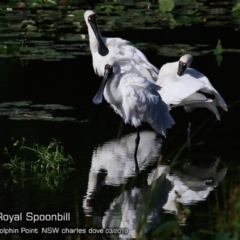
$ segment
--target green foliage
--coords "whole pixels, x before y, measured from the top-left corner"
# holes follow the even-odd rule
[[[240,3],[237,3],[237,4],[233,6],[232,11],[232,12],[238,10],[240,10]]]
[[[64,149],[57,140],[53,139],[48,146],[38,145],[40,144],[34,144],[32,148],[30,147],[24,146],[25,139],[23,139],[20,149],[21,150],[29,151],[33,153],[33,156],[30,161],[24,160],[26,159],[18,156],[10,157],[10,163],[4,163],[2,166],[9,170],[10,168],[14,183],[22,182],[23,186],[25,181],[32,180],[34,184],[37,184],[40,188],[45,189],[55,190],[61,187],[64,181],[69,174],[75,169],[70,166],[73,164],[73,158],[69,155],[65,156]],[[19,145],[17,141],[14,145],[15,146]],[[4,151],[8,153],[7,149]]]
[[[236,186],[230,193],[229,199],[226,203],[225,201],[224,209],[219,209],[217,219],[217,228],[219,233],[217,234],[215,239],[218,240],[229,240],[236,240],[240,238],[240,190],[239,186]]]
[[[171,12],[174,8],[175,5],[173,0],[159,0],[159,8],[160,12]]]
[[[215,56],[216,54],[216,58],[218,65],[219,66],[220,66],[223,59],[223,56],[221,55],[223,51],[222,45],[221,44],[221,40],[219,39],[217,43],[217,45],[214,51]]]
[[[200,17],[196,16],[181,16],[175,19],[179,24],[189,24],[196,23],[194,24],[199,23],[202,21]]]
[[[158,227],[155,230],[152,234],[153,237],[158,236],[163,236],[161,237],[169,235],[171,236],[175,230],[176,232],[178,228],[178,224],[177,221],[170,220],[168,221],[167,221],[163,223]]]
[[[215,49],[214,54],[218,55],[221,54],[222,54],[223,50],[221,43],[221,42],[220,38],[217,43],[217,45]]]
[[[145,2],[136,2],[136,6],[135,4],[136,8],[141,8],[145,9],[151,7],[151,3],[147,1]]]
[[[25,61],[36,59],[40,59],[44,61],[67,59],[76,57],[76,55],[85,55],[90,54],[88,42],[86,36],[86,27],[83,17],[85,10],[90,8],[87,1],[71,0],[35,0],[21,1],[10,0],[0,4],[1,13],[0,20],[1,29],[0,30],[1,39],[0,44],[0,54],[11,57],[18,55]],[[168,27],[172,29],[178,26],[185,25],[201,24],[210,26],[229,25],[228,15],[231,14],[230,20],[236,24],[236,29],[238,29],[240,13],[239,3],[229,10],[224,2],[212,3],[210,8],[206,1],[186,0],[159,0],[158,2],[146,1],[128,1],[112,0],[108,1],[100,0],[94,5],[94,9],[98,14],[97,21],[101,31],[108,31],[130,29],[158,29],[164,27]],[[7,50],[9,44],[15,45],[15,49]],[[22,46],[21,43],[22,38],[25,42]],[[27,14],[22,14],[23,9]]]
[[[238,9],[234,11],[231,13],[231,18],[234,19],[238,19],[240,16],[240,9]]]

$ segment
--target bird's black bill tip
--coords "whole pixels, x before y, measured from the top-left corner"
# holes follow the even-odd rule
[[[186,69],[187,68],[187,64],[183,62],[180,61],[179,63],[177,75],[182,76],[182,75]]]
[[[101,102],[102,104],[103,99],[102,94],[101,96],[98,92],[93,99],[93,103],[96,105],[100,104]]]
[[[109,69],[106,65],[105,67],[105,69],[104,76],[102,82],[98,91],[93,99],[93,103],[97,105],[101,103],[103,100],[103,94],[105,86],[108,80],[109,73]]]
[[[103,44],[101,45],[99,45],[98,52],[101,56],[105,56],[108,55],[109,51],[107,47]]]

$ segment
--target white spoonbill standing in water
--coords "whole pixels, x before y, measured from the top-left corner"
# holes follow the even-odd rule
[[[198,71],[190,67],[192,60],[192,55],[188,54],[184,54],[180,59],[180,60],[175,62],[164,64],[161,68],[159,72],[159,77],[157,83],[163,88],[158,92],[160,92],[162,99],[171,107],[183,106],[187,112],[191,112],[194,108],[203,107],[207,108],[215,114],[218,120],[221,120],[220,115],[218,111],[217,106],[221,107],[225,111],[227,111],[227,106],[224,100],[220,94],[212,85],[207,77]],[[208,97],[212,95],[211,99]]]
[[[207,108],[215,114],[218,120],[220,120],[220,115],[218,111],[217,106],[223,107],[223,110],[227,111],[227,106],[223,98],[218,92],[212,85],[207,77],[193,68],[189,68],[192,62],[192,55],[188,54],[184,54],[180,59],[181,60],[175,62],[164,64],[161,68],[159,72],[159,77],[156,83],[162,87],[159,92],[164,102],[171,108],[181,106],[183,106],[186,112],[190,112],[197,108]],[[188,146],[190,151],[190,142],[191,122],[189,121],[187,132],[188,132]]]
[[[121,61],[121,72],[130,72],[135,73],[141,75],[145,77],[150,81],[157,81],[158,75],[158,69],[150,63],[142,52],[130,44],[129,41],[119,38],[110,38],[101,36],[101,34],[97,26],[95,13],[91,10],[87,10],[84,14],[84,18],[88,28],[90,47],[93,63],[94,72],[100,76],[104,76],[105,65],[109,63],[109,60],[113,57],[118,60],[119,58]]]
[[[139,172],[139,169],[137,159],[137,152],[140,136],[138,127],[144,122],[149,123],[152,128],[159,133],[165,136],[168,127],[169,129],[175,123],[169,112],[168,106],[163,102],[158,92],[160,90],[159,86],[151,82],[144,77],[143,76],[128,72],[121,73],[120,64],[111,59],[107,65],[106,63],[104,77],[101,85],[93,100],[94,104],[101,104],[104,95],[105,100],[110,104],[117,114],[119,114],[123,119],[125,123],[130,123],[137,128],[137,137],[135,141],[136,143],[134,154],[134,158],[136,166],[136,171]]]

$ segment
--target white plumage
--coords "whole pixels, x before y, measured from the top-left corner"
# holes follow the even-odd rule
[[[119,186],[126,183],[130,177],[135,176],[135,166],[132,158],[132,154],[134,150],[135,146],[135,134],[131,134],[120,138],[114,139],[99,145],[93,152],[91,167],[89,174],[88,185],[86,195],[83,201],[83,206],[85,214],[92,214],[92,206],[87,204],[94,199],[98,191],[100,191],[102,185]],[[141,140],[138,148],[137,157],[140,169],[143,170],[150,164],[155,162],[158,159],[162,145],[162,142],[157,139],[157,133],[154,131],[141,131]]]
[[[150,81],[156,81],[158,77],[158,69],[149,62],[143,53],[129,43],[130,42],[120,38],[112,38],[102,37],[100,32],[96,24],[95,14],[92,10],[87,10],[84,14],[85,21],[87,25],[88,29],[90,46],[93,62],[93,66],[95,73],[100,76],[104,76],[104,71],[105,65],[109,63],[109,59],[113,57],[117,59],[121,60],[121,72],[130,72],[135,73],[141,75],[145,77]]]
[[[192,56],[188,54],[183,55],[178,62],[168,63],[162,66],[159,72],[159,77],[156,83],[162,87],[162,88],[159,92],[164,102],[165,102],[171,107],[184,106],[185,110],[189,112],[198,107],[203,107],[207,108],[215,114],[218,120],[220,120],[220,115],[218,111],[217,106],[221,107],[223,110],[227,111],[227,106],[224,100],[217,90],[213,87],[209,80],[206,76],[194,69],[189,67],[192,61]],[[210,94],[214,96],[213,100],[205,96],[204,93]]]
[[[121,73],[120,66],[114,59],[109,62],[114,62],[110,65],[106,65],[106,71],[108,70],[113,71],[108,76],[104,76],[103,82],[99,90],[94,99],[94,103],[99,104],[102,100],[102,92],[104,88],[104,97],[108,103],[110,103],[113,108],[123,119],[125,123],[130,123],[137,128],[141,125],[142,122],[148,122],[154,130],[165,136],[167,128],[171,128],[174,122],[169,112],[168,106],[163,102],[158,92],[161,88],[157,85],[149,81],[144,77],[130,72]]]

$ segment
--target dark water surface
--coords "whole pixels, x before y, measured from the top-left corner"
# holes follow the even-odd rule
[[[193,67],[205,74],[227,102],[230,111],[221,115],[222,121],[218,122],[213,114],[205,109],[195,109],[191,115],[192,128],[191,151],[186,148],[188,117],[182,108],[170,110],[176,124],[168,133],[166,139],[162,139],[145,124],[142,129],[138,158],[142,172],[139,178],[135,178],[133,156],[135,129],[127,125],[120,129],[120,119],[106,103],[94,107],[92,100],[99,86],[101,79],[94,74],[90,55],[79,56],[75,59],[56,61],[30,61],[23,66],[19,58],[0,58],[0,103],[26,101],[26,107],[10,106],[6,112],[2,111],[0,118],[0,146],[1,164],[9,162],[9,158],[22,153],[19,147],[24,137],[26,146],[32,147],[34,143],[47,146],[53,138],[60,142],[64,148],[64,153],[72,156],[75,170],[69,173],[58,187],[50,186],[53,182],[40,185],[32,180],[33,176],[27,178],[13,173],[2,166],[0,178],[0,212],[7,214],[23,213],[23,220],[12,223],[1,221],[0,228],[38,228],[41,234],[41,227],[54,227],[85,230],[93,228],[117,229],[121,234],[111,235],[107,233],[98,235],[84,234],[70,236],[66,235],[47,235],[43,238],[40,234],[25,235],[21,234],[17,237],[1,234],[0,239],[128,239],[134,238],[145,239],[145,233],[152,239],[183,239],[183,235],[189,239],[215,239],[217,233],[227,231],[219,221],[227,211],[227,205],[236,191],[239,181],[239,124],[240,120],[239,107],[239,72],[240,52],[222,52],[222,60],[219,66],[214,53],[194,57]],[[133,42],[144,42],[153,41],[159,44],[206,44],[213,50],[220,37],[224,49],[239,49],[239,32],[225,28],[203,28],[185,27],[172,30],[120,32],[105,35],[122,37]],[[34,223],[25,219],[26,211],[41,215],[70,212],[70,221],[39,221]],[[177,60],[178,58],[158,55],[151,49],[144,53],[154,65],[160,68],[163,63]],[[32,155],[25,152],[26,161],[31,161]],[[50,104],[58,104],[56,108],[43,108]],[[53,117],[40,119],[41,114]],[[71,107],[64,110],[59,105]],[[37,103],[42,105],[35,111]],[[4,153],[7,147],[9,157]]]

